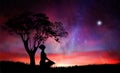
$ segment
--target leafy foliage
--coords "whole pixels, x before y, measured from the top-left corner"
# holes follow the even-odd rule
[[[14,17],[13,18],[8,20],[3,27],[9,32],[15,34],[22,36],[24,40],[29,39],[31,36],[32,34],[32,37],[36,43],[37,42],[39,41],[40,42],[38,43],[46,41],[47,39],[47,38],[51,37],[55,39],[56,41],[60,41],[59,40],[60,37],[64,37],[68,35],[68,34],[63,27],[63,24],[60,22],[53,22],[55,23],[50,22],[48,17],[44,14],[42,13],[34,14],[30,13],[32,14],[28,13],[24,13],[18,16]]]

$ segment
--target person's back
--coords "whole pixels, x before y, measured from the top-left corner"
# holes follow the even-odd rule
[[[41,50],[41,55],[40,66],[43,67],[45,66],[46,55],[44,51],[45,47],[44,45],[40,45],[39,47]]]
[[[42,50],[41,55],[40,66],[45,66],[46,56],[45,52]]]
[[[46,55],[44,51],[42,51],[41,54],[41,60],[44,61],[45,61],[46,57]]]

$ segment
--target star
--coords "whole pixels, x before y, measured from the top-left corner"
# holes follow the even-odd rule
[[[104,23],[100,20],[98,20],[97,23],[98,26],[100,26]]]

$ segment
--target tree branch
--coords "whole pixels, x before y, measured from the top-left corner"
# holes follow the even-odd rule
[[[29,52],[30,54],[30,51],[28,45],[28,40],[24,40],[26,39],[24,37],[21,33],[20,36],[24,44],[24,47],[28,54]]]
[[[28,46],[28,40],[24,40],[26,41],[23,41],[25,49],[27,52],[28,53],[30,53],[30,50]]]
[[[35,53],[37,51],[38,47],[34,47],[33,53],[34,52]]]
[[[23,42],[25,41],[25,40],[22,34],[19,34]]]

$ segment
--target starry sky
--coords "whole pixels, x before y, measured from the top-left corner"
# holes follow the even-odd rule
[[[120,33],[120,0],[0,0],[0,25],[4,24],[5,21],[10,18],[23,12],[27,11],[31,11],[36,13],[43,12],[41,13],[46,13],[49,18],[51,22],[59,21],[63,23],[65,28],[69,35],[65,38],[62,38],[60,43],[57,42],[53,39],[50,38],[45,42],[46,48],[47,57],[56,62],[55,66],[69,66],[78,65],[99,64],[103,64],[107,63],[110,64],[114,64],[120,62],[120,37],[119,39]],[[23,44],[21,40],[18,36],[13,36],[5,32],[0,30],[0,61],[17,61],[27,63],[29,63],[29,59],[28,55],[25,50]],[[38,49],[36,53],[36,64],[40,64],[39,63],[40,50]]]

